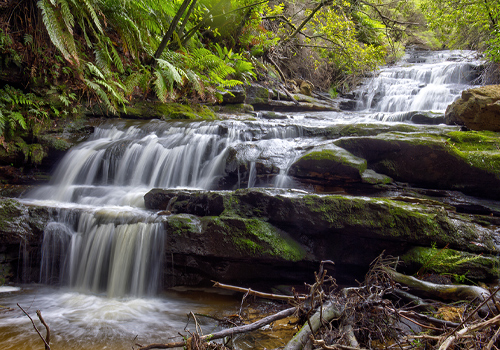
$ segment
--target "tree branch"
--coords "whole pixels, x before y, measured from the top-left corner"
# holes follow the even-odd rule
[[[35,324],[33,320],[29,314],[17,303],[17,305],[23,312],[31,321],[35,330],[44,343],[45,344],[45,348],[46,350],[50,350],[50,346],[48,342],[50,339],[50,331],[48,327],[45,322],[41,316],[41,312],[38,310],[37,309],[37,314],[39,317],[43,325],[46,327],[47,331],[47,340],[43,338],[43,337],[38,329]]]

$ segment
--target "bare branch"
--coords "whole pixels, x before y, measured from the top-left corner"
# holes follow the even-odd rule
[[[50,350],[50,347],[48,343],[43,337],[39,331],[30,315],[17,303],[17,305],[23,312],[31,321],[35,330],[44,343],[45,344],[45,348],[46,350]],[[47,328],[47,337],[50,338],[50,334],[48,326],[47,327],[45,323],[43,320],[42,322]],[[39,317],[41,318],[41,312]],[[37,315],[39,312],[40,311],[37,311]]]

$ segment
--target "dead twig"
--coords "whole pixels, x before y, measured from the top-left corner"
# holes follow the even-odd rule
[[[48,326],[42,318],[40,310],[37,310],[37,314],[39,318],[42,323],[46,328],[47,332],[47,337],[45,338],[41,335],[40,331],[39,331],[30,315],[17,303],[17,305],[23,312],[31,321],[35,330],[44,343],[45,345],[45,350],[50,350],[50,344],[49,346],[50,336],[50,330]]]

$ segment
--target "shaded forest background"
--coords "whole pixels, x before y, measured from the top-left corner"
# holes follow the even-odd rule
[[[472,49],[482,53],[491,67],[497,67],[500,60],[500,6],[493,0],[462,1],[458,0],[328,0],[316,1],[294,0],[275,1],[239,0],[138,0],[0,0],[0,152],[7,153],[22,150],[26,162],[37,164],[43,157],[40,135],[62,121],[82,116],[85,108],[98,105],[104,113],[116,114],[140,100],[168,102],[217,104],[228,90],[257,80],[272,85],[291,79],[307,80],[317,89],[329,93],[333,97],[349,91],[379,66],[395,62],[409,49]]]

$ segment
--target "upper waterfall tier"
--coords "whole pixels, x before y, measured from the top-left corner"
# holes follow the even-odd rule
[[[356,92],[358,102],[357,109],[361,111],[387,113],[417,111],[429,111],[444,112],[447,106],[459,97],[462,91],[479,83],[479,79],[482,62],[477,59],[475,51],[444,51],[440,52],[408,52],[398,64],[381,69],[378,75],[368,81]]]

